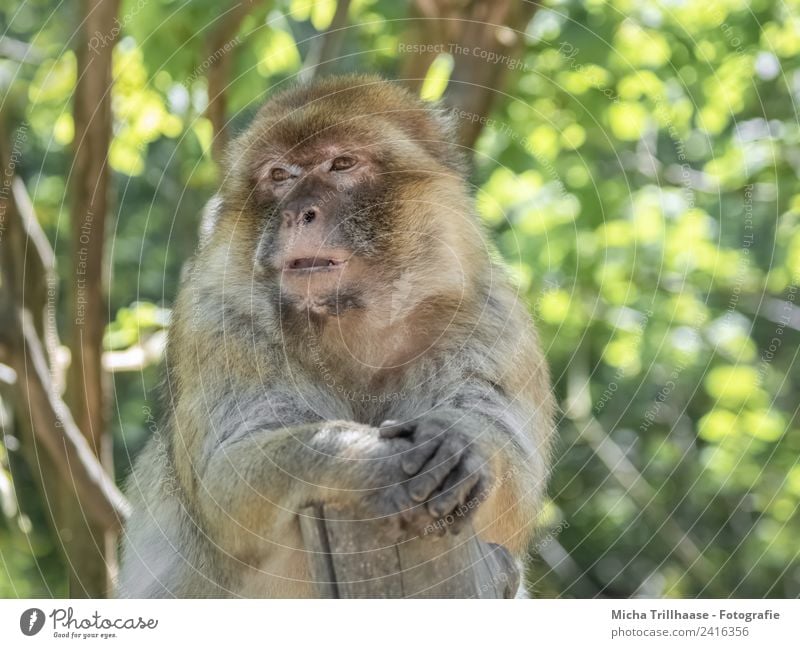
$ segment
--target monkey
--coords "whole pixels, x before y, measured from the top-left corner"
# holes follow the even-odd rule
[[[476,211],[464,152],[456,143],[452,112],[421,100],[398,83],[367,74],[329,77],[288,87],[273,95],[229,147],[220,185],[197,250],[181,282],[170,322],[165,360],[164,401],[167,414],[139,456],[126,486],[134,510],[125,527],[117,595],[123,597],[315,597],[297,513],[314,502],[353,507],[411,534],[451,518],[467,518],[483,541],[502,544],[517,558],[525,555],[544,499],[554,439],[554,404],[548,370],[529,311],[502,266]]]

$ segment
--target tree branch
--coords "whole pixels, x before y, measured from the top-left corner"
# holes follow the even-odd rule
[[[208,91],[208,104],[205,115],[211,122],[214,135],[212,146],[212,152],[217,163],[221,160],[228,143],[227,92],[234,62],[232,54],[238,42],[236,35],[242,23],[252,10],[260,4],[260,0],[234,0],[232,5],[221,18],[210,36],[208,48],[208,59],[209,67],[207,75]]]
[[[4,351],[3,361],[16,372],[16,384],[35,442],[41,443],[67,490],[74,493],[91,519],[105,529],[116,530],[128,513],[129,506],[101,465],[58,393],[41,339],[49,340],[50,346],[57,346],[57,333],[55,329],[54,298],[49,298],[48,292],[54,284],[54,253],[37,220],[22,180],[14,176],[4,119],[0,119],[0,156],[5,184],[0,192],[0,220],[3,226],[0,241],[0,267],[3,271],[0,286],[0,330]]]
[[[453,15],[457,17],[458,8],[448,6],[453,3],[446,0],[414,0],[410,6],[412,19],[403,37],[405,44],[447,45],[457,39],[458,22],[449,20]],[[405,57],[401,68],[400,77],[413,92],[418,93],[422,86],[428,69],[439,53],[426,48],[422,51]]]
[[[438,46],[407,56],[402,67],[401,76],[413,91],[418,92],[432,62],[441,51],[453,55],[454,65],[443,101],[453,109],[470,117],[460,122],[459,141],[464,146],[472,149],[500,91],[507,85],[509,71],[523,67],[521,57],[524,46],[523,32],[538,7],[537,3],[526,0],[415,0],[412,6],[413,19],[405,37],[407,41],[417,40],[420,44]]]
[[[40,50],[31,44],[13,38],[6,35],[0,37],[0,57],[4,57],[19,63],[40,64],[45,58]]]
[[[49,456],[53,459],[64,484],[73,488],[80,504],[90,519],[109,531],[118,531],[130,512],[129,504],[108,475],[73,419],[70,412],[53,387],[44,353],[29,314],[18,310],[15,329],[11,335],[17,342],[11,344],[11,367],[16,371],[21,401],[31,420],[36,440],[43,444]]]
[[[581,439],[586,442],[607,469],[609,474],[624,490],[626,496],[636,503],[643,516],[653,516],[658,532],[688,570],[693,570],[702,581],[714,583],[714,569],[687,531],[676,521],[670,511],[659,505],[658,492],[641,473],[593,415],[592,410],[588,364],[588,350],[585,342],[578,347],[568,370],[567,383],[567,396],[564,408],[565,416],[572,421]]]
[[[314,40],[312,47],[307,56],[299,77],[304,80],[328,74],[336,68],[337,58],[342,48],[348,28],[348,14],[351,2],[347,0],[339,0],[336,6],[335,13],[329,26],[325,32]]]
[[[522,33],[538,7],[535,2],[511,0],[497,0],[490,2],[483,0],[472,0],[465,16],[459,42],[460,47],[454,52],[454,66],[445,95],[445,102],[455,109],[484,118],[488,116],[500,90],[505,87],[510,70],[521,65],[520,57],[525,44]],[[483,120],[469,119],[463,121],[459,130],[461,144],[466,147],[473,147],[483,127]],[[478,54],[491,51],[495,56],[495,62]]]

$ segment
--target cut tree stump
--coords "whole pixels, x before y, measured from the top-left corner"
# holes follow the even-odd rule
[[[309,560],[311,576],[321,598],[514,598],[519,584],[519,572],[511,555],[504,547],[479,541],[471,526],[466,525],[458,535],[448,533],[442,536],[432,534],[397,541],[384,520],[360,520],[358,513],[325,505],[318,505],[302,509],[300,516],[300,526]]]

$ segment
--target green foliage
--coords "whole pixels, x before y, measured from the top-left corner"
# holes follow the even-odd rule
[[[800,531],[800,425],[797,418],[800,372],[796,358],[800,332],[800,194],[797,187],[800,134],[794,107],[800,68],[800,27],[797,2],[695,0],[679,3],[552,0],[519,30],[526,41],[520,64],[509,72],[508,95],[500,95],[476,148],[474,177],[478,207],[537,321],[565,416],[541,541],[531,561],[530,584],[542,595],[799,596],[798,535]],[[108,349],[125,349],[164,324],[163,315],[175,296],[182,263],[193,248],[200,210],[216,184],[211,152],[211,126],[204,116],[209,33],[219,18],[219,4],[212,2],[128,1],[121,10],[122,38],[115,50],[114,141],[110,154],[118,206],[112,218],[110,302],[115,318],[105,335]],[[75,56],[63,47],[75,9],[40,0],[4,9],[13,37],[34,43],[44,58],[37,68],[0,61],[14,79],[11,90],[28,97],[24,118],[32,127],[20,166],[59,257],[65,263],[67,219],[63,198],[73,131],[69,101],[75,81]],[[317,32],[331,20],[334,3],[274,2],[248,17],[239,31],[229,104],[234,130],[245,122],[269,92],[297,74]],[[358,29],[348,31],[338,68],[399,75],[406,6],[389,0],[360,0],[350,10]],[[142,409],[154,403],[158,372],[153,367],[140,374],[115,376],[115,429],[120,477],[148,433]],[[21,551],[11,517],[0,533],[0,596],[36,592],[35,551]],[[436,59],[421,90],[427,99],[440,97],[453,64],[445,54]],[[588,411],[572,413],[575,385],[587,385]],[[607,437],[598,447],[586,432],[587,417],[595,418]],[[33,7],[52,18],[43,26],[32,15]],[[570,554],[560,561],[556,544]]]
[[[104,341],[104,347],[109,350],[125,349],[139,343],[144,335],[157,329],[167,327],[170,312],[165,309],[159,308],[150,302],[137,302],[128,307],[120,308],[114,321],[107,326]]]

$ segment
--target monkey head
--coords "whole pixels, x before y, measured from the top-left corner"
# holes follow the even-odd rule
[[[344,311],[388,306],[406,286],[413,286],[414,303],[420,303],[428,293],[464,291],[472,275],[481,271],[488,254],[470,203],[461,155],[452,138],[448,114],[425,103],[400,86],[375,77],[344,76],[295,87],[274,96],[258,113],[249,129],[231,145],[228,171],[221,192],[226,223],[220,227],[238,250],[249,250],[239,260],[254,280],[272,287],[283,305],[324,316],[341,315]]]

